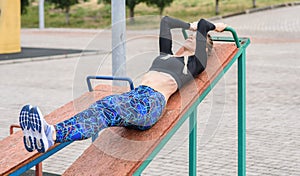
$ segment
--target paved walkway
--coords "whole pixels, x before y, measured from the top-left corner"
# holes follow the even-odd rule
[[[300,6],[294,6],[275,9],[218,20],[229,24],[235,28],[240,36],[250,37],[252,42],[247,50],[247,175],[300,175],[300,123],[298,118],[300,101],[300,59],[300,21],[299,14]],[[44,29],[44,31],[25,29],[22,32],[22,47],[39,47],[73,49],[93,49],[101,48],[101,54],[67,58],[45,58],[41,61],[29,59],[15,63],[4,61],[0,63],[1,92],[0,109],[0,140],[9,135],[8,125],[18,122],[18,112],[22,105],[29,103],[39,106],[45,115],[87,91],[84,81],[85,76],[91,74],[104,74],[110,72],[110,55],[106,54],[110,47],[110,33],[106,31],[99,32],[95,30]],[[198,175],[236,175],[237,167],[236,106],[237,102],[236,87],[236,65],[227,74],[199,107],[198,115],[199,119]],[[159,155],[155,159],[145,171],[143,175],[187,175],[188,169],[188,129],[186,123]],[[155,57],[157,45],[157,30],[150,30],[137,32],[129,31],[127,35],[127,53],[128,57],[127,68],[129,75],[138,82],[141,73],[151,61],[146,59]],[[44,171],[60,174],[72,163],[91,142],[88,140],[75,143],[44,162]],[[214,133],[207,133],[205,129],[212,130]]]

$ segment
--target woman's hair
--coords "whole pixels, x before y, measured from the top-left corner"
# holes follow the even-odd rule
[[[206,54],[211,55],[213,46],[213,42],[212,38],[210,34],[207,34],[206,47],[208,49],[208,53]]]

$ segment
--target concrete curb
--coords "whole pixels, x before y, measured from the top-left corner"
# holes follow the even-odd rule
[[[276,8],[287,7],[295,6],[300,5],[300,2],[296,1],[298,2],[293,2],[285,3],[274,5],[264,7],[248,9],[244,11],[228,14],[221,16],[217,16],[209,18],[209,20],[215,21],[213,20],[218,20],[231,17],[240,15],[249,14],[262,11],[276,9]]]

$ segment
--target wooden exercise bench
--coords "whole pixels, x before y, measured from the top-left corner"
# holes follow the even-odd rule
[[[69,168],[65,171],[63,175],[135,175],[140,175],[147,166],[185,121],[188,117],[190,126],[189,147],[189,171],[190,175],[196,175],[196,165],[197,133],[196,129],[197,121],[197,107],[235,61],[238,60],[238,174],[242,176],[246,174],[245,128],[245,51],[250,42],[248,38],[238,38],[233,28],[227,27],[226,30],[232,33],[234,37],[213,37],[214,43],[214,53],[208,59],[207,69],[193,81],[187,85],[180,91],[171,96],[167,105],[166,110],[161,118],[151,129],[144,131],[140,131],[119,127],[108,128],[100,132],[99,136]],[[23,146],[22,133],[23,132],[19,131],[0,141],[0,175],[19,175],[42,161],[71,143],[56,144],[49,149],[46,153],[27,152]],[[95,101],[113,93],[121,93],[129,90],[122,87],[114,87],[106,85],[99,85],[94,88],[94,91],[86,93],[77,99],[65,105],[44,117],[51,125],[67,119],[86,108]],[[80,107],[80,109],[74,109],[74,107]]]
[[[141,173],[187,118],[190,117],[190,129],[191,133],[190,140],[190,175],[196,175],[196,130],[197,106],[204,98],[221,77],[231,66],[238,57],[241,61],[238,62],[245,62],[245,52],[243,51],[249,43],[249,39],[243,39],[239,44],[229,43],[223,43],[215,42],[214,47],[215,52],[212,57],[208,58],[208,64],[205,72],[200,75],[192,82],[186,86],[179,92],[176,93],[169,99],[165,113],[157,123],[150,129],[146,131],[139,131],[122,128],[111,128],[103,131],[100,135],[69,168],[65,171],[63,175],[127,175],[140,175]],[[239,139],[244,141],[239,142],[240,149],[239,156],[240,160],[239,165],[240,169],[245,166],[245,137],[244,126],[239,131]],[[245,118],[245,114],[241,114],[245,107],[243,108],[239,115],[244,119],[240,119],[239,123],[244,123]],[[226,41],[229,39],[221,38],[214,38],[214,41]],[[244,63],[239,63],[239,71],[244,70]],[[102,91],[101,86],[94,89],[97,91]],[[239,172],[240,175],[245,172],[245,168]],[[245,96],[245,91],[242,95],[239,91],[239,96]],[[239,79],[245,81],[244,77]],[[245,76],[240,73],[239,76]],[[240,89],[246,87],[242,87],[238,90],[243,91]],[[234,36],[237,33],[233,32]],[[242,108],[240,104],[239,108]]]

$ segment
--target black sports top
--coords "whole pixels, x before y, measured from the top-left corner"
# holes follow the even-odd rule
[[[152,64],[152,65],[149,70],[152,71],[157,71],[167,73],[171,75],[176,81],[179,89],[184,85],[191,80],[205,69],[199,61],[195,56],[183,57],[174,57],[170,55],[161,55],[157,57],[156,57]]]
[[[205,68],[207,63],[206,42],[206,38],[208,31],[215,29],[215,25],[209,22],[204,19],[200,19],[197,25],[196,44],[195,55],[182,57],[176,57],[172,56],[173,54],[171,50],[172,44],[172,39],[170,29],[181,27],[181,28],[188,29],[190,25],[179,20],[174,19],[169,17],[164,17],[161,22],[160,37],[159,36],[160,52],[161,54],[153,61],[152,65],[149,70],[152,71],[157,71],[167,73],[171,75],[176,81],[179,89],[196,76],[200,74]]]

